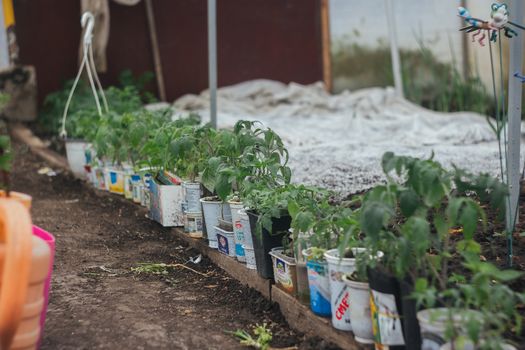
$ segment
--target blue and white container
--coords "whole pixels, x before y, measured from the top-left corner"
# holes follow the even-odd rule
[[[317,261],[312,259],[310,249],[305,249],[302,253],[307,262],[306,262],[310,292],[310,306],[312,311],[317,315],[324,317],[330,317],[332,313],[331,308],[330,289],[328,268],[328,264],[325,260]]]
[[[238,261],[245,262],[246,260],[245,254],[243,246],[245,242],[244,226],[241,220],[241,216],[239,215],[239,211],[243,209],[243,204],[239,202],[229,202],[230,207],[232,215],[232,222],[234,234],[235,248],[235,255]]]
[[[231,257],[235,257],[235,252],[234,231],[227,231],[217,226],[214,228],[216,233],[216,237],[218,246],[217,249],[222,253]]]

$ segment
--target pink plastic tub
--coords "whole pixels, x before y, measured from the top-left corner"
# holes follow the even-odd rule
[[[41,340],[44,330],[44,326],[46,317],[46,313],[48,305],[49,296],[51,280],[54,259],[55,249],[55,239],[53,235],[37,226],[33,225],[33,235],[38,237],[44,240],[48,245],[50,249],[50,263],[48,275],[45,282],[44,291],[44,306],[41,313],[40,322],[41,333],[40,338]]]

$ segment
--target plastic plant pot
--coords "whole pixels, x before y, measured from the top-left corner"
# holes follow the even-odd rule
[[[282,247],[278,247],[272,249],[269,254],[272,258],[273,270],[275,282],[276,286],[287,293],[293,296],[297,296],[297,279],[296,262],[295,258],[285,255]]]
[[[349,313],[355,340],[360,343],[367,344],[373,344],[374,340],[371,315],[370,300],[370,290],[368,282],[362,282],[354,281],[348,278],[346,274],[341,277],[348,287],[349,295]]]
[[[222,253],[231,257],[235,257],[235,250],[234,235],[233,231],[228,231],[221,228],[217,226],[218,227],[214,227],[216,234],[218,247],[217,249]]]
[[[75,176],[81,178],[86,178],[85,168],[86,162],[86,151],[90,145],[86,142],[81,140],[67,140],[65,143],[66,152],[66,156],[68,161],[68,165]]]
[[[201,205],[200,200],[202,196],[202,192],[200,183],[194,182],[185,182],[182,184],[184,199],[184,211],[194,213],[201,212]]]
[[[241,220],[241,216],[238,212],[243,209],[243,204],[239,202],[228,202],[232,216],[232,220],[234,236],[235,244],[235,255],[238,261],[243,262],[246,260],[244,250],[242,247],[245,242],[245,237],[243,224]]]
[[[311,258],[310,248],[302,251],[302,253],[306,261],[306,262],[310,292],[310,307],[313,313],[319,316],[326,317],[330,317],[332,314],[330,296],[330,290],[328,270],[328,264],[325,260],[319,261]]]
[[[186,234],[193,238],[203,238],[203,221],[201,212],[197,212],[193,213],[188,212],[184,214],[184,230]]]
[[[272,218],[272,228],[271,233],[263,227],[260,234],[257,233],[257,223],[259,216],[253,212],[247,211],[250,223],[251,236],[255,253],[257,269],[258,274],[263,278],[268,279],[274,279],[272,261],[269,253],[272,249],[283,245],[283,238],[289,234],[288,231],[290,227],[291,220],[291,216],[283,216],[279,218]]]
[[[211,197],[207,197],[199,199],[202,205],[202,209],[206,232],[210,248],[218,248],[218,245],[214,227],[219,224],[218,218],[221,217],[221,213],[223,213],[223,208],[226,204],[219,200],[215,200]]]

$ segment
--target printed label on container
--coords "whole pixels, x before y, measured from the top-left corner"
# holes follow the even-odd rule
[[[275,259],[275,278],[278,283],[287,291],[291,293],[293,290],[293,283],[292,279],[291,272],[288,266],[283,260],[277,258],[273,258]]]
[[[218,250],[223,253],[227,255],[229,255],[229,246],[227,237],[224,236],[220,234],[217,234],[218,246]]]
[[[395,301],[395,295],[383,293],[371,290],[370,297],[370,301],[374,339],[377,349],[377,345],[403,345],[405,344],[401,326],[401,320]]]

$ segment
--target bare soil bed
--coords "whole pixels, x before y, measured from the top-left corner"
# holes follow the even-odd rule
[[[242,349],[237,340],[225,332],[241,328],[248,330],[257,323],[267,323],[274,333],[273,347],[296,346],[300,349],[337,349],[337,347],[318,338],[307,338],[290,329],[277,307],[254,290],[242,285],[204,258],[201,263],[187,265],[208,277],[183,268],[174,268],[164,275],[138,274],[130,270],[140,263],[185,263],[198,253],[177,240],[171,232],[146,218],[144,210],[118,196],[96,191],[65,173],[50,177],[38,174],[38,169],[47,166],[24,146],[15,143],[15,155],[12,179],[12,189],[33,195],[33,223],[53,233],[57,240],[57,247],[51,297],[42,349]]]

